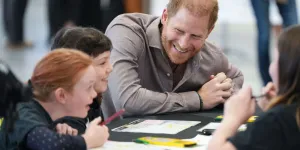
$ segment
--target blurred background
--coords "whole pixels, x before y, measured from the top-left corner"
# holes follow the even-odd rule
[[[49,51],[49,45],[51,41],[51,37],[63,26],[93,26],[104,32],[107,25],[114,17],[121,13],[140,12],[147,13],[160,16],[169,0],[1,0],[0,7],[0,59],[4,60],[8,64],[19,79],[24,82],[29,79],[36,63]],[[264,83],[260,74],[258,65],[257,46],[257,35],[256,20],[251,1],[259,1],[257,0],[219,0],[219,18],[215,27],[208,40],[219,46],[227,55],[231,63],[241,69],[244,74],[245,80],[245,85],[252,86],[255,94],[259,94]],[[279,10],[274,0],[259,0],[262,1],[269,1],[269,7],[270,29],[271,33],[270,38],[270,54],[272,58],[276,43],[276,39],[283,23],[282,17],[280,15]],[[295,7],[300,9],[300,0],[296,0]],[[297,9],[297,19],[300,15],[300,10]]]

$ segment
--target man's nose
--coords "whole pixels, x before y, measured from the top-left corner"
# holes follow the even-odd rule
[[[186,35],[185,35],[181,37],[178,44],[179,44],[180,48],[184,50],[187,50],[189,46],[189,37]]]

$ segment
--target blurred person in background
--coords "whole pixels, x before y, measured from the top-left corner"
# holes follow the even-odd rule
[[[257,47],[258,49],[258,61],[260,74],[262,78],[264,86],[265,85],[272,80],[268,72],[268,70],[270,63],[270,56],[269,52],[270,46],[270,38],[271,26],[269,12],[270,7],[270,3],[275,2],[275,0],[251,0],[251,2],[255,17],[256,17],[256,21],[258,33]],[[296,0],[276,0],[276,4],[278,8],[283,21],[283,27],[286,27],[297,24],[298,22],[297,10],[296,5]]]
[[[77,25],[78,23],[79,18],[81,10],[80,7],[82,0],[48,0],[48,10],[49,30],[49,41],[61,28],[66,27],[72,27]]]
[[[101,31],[104,32],[109,23],[117,16],[120,14],[125,13],[124,2],[124,0],[90,0],[88,1],[83,1],[81,7],[81,14],[79,22],[79,25],[85,27],[92,27],[96,28]]]
[[[123,0],[48,0],[48,8],[49,28],[50,26],[49,35],[49,41],[62,27],[72,27],[77,26],[88,27],[92,27],[104,32],[109,23],[113,20],[114,17],[125,12],[124,4]]]
[[[19,49],[33,46],[32,42],[26,41],[24,39],[24,16],[26,9],[28,1],[29,0],[3,0],[3,8],[4,30],[7,36],[6,47],[10,49]]]

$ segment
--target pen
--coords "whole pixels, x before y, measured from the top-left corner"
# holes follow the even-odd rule
[[[266,96],[266,94],[264,94],[257,96],[253,96],[252,94],[251,99],[257,99],[262,98]]]
[[[212,135],[215,130],[216,129],[203,129],[201,133],[204,135]]]
[[[100,123],[100,125],[105,125],[113,120],[117,117],[122,115],[125,111],[125,109],[121,109],[121,110],[117,112],[111,116],[106,120]]]

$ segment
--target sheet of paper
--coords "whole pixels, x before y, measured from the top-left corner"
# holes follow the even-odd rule
[[[194,147],[184,148],[173,147],[165,146],[149,145],[139,144],[132,142],[125,142],[107,141],[102,147],[91,149],[89,150],[206,150],[207,148],[207,144],[211,137],[212,136],[208,136],[198,135],[197,136],[191,139],[183,139],[186,140],[191,140],[197,142],[198,145]]]
[[[139,144],[132,142],[120,142],[112,141],[108,141],[101,147],[93,149],[89,149],[92,150],[164,150],[161,148],[154,147],[150,145]]]
[[[216,122],[218,123],[212,122],[203,127],[197,130],[198,132],[202,132],[203,129],[217,129],[218,127],[221,123]],[[238,130],[241,131],[245,130],[246,129],[246,125],[244,124],[240,126]]]
[[[176,134],[188,128],[196,125],[202,122],[198,121],[187,121],[167,120],[148,120],[138,119],[128,124],[112,129],[112,131],[119,132],[125,132],[144,133],[163,134]]]

